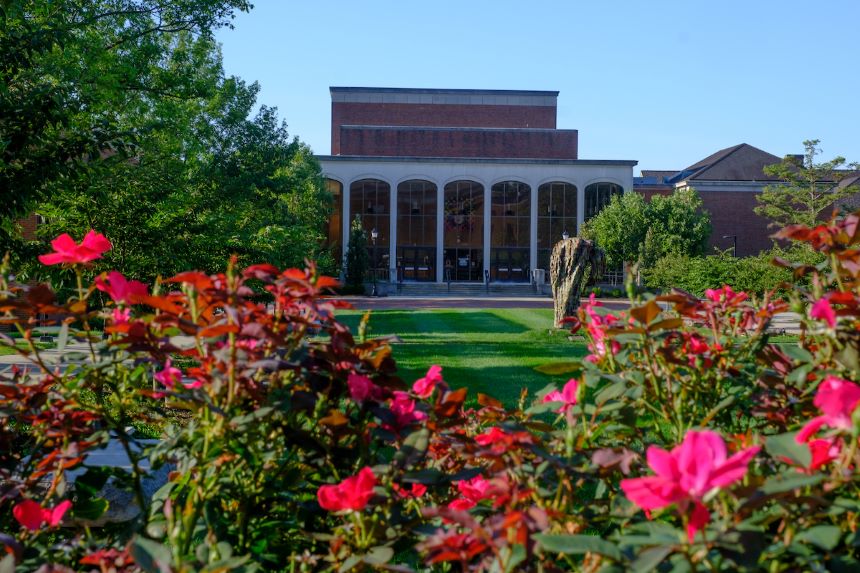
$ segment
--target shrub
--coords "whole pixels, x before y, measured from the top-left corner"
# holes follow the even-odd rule
[[[828,254],[828,266],[793,265],[792,274],[809,280],[793,286],[783,301],[766,295],[760,305],[729,287],[706,291],[704,300],[681,293],[635,298],[627,312],[612,312],[593,300],[583,305],[571,328],[585,332],[591,354],[582,361],[550,365],[553,372],[571,375],[561,389],[554,384],[510,409],[487,395],[477,395],[478,409],[463,409],[468,390],[449,388],[438,365],[410,385],[399,377],[385,340],[356,340],[333,316],[338,304],[319,295],[336,283],[311,269],[282,271],[263,264],[212,276],[187,271],[149,289],[111,275],[60,302],[46,285],[15,285],[5,268],[0,275],[0,310],[29,342],[36,316],[51,315],[88,348],[67,368],[57,368],[31,348],[32,369],[16,369],[0,379],[0,466],[5,484],[0,506],[5,569],[60,571],[85,568],[122,571],[335,571],[424,568],[442,571],[692,571],[856,570],[860,409],[858,318],[860,314],[860,213],[815,228],[793,227],[783,234]],[[145,513],[124,527],[89,528],[86,524],[108,508],[99,488],[109,479],[132,492]],[[789,307],[803,314],[797,343],[773,344],[767,331],[773,316]],[[133,459],[129,469],[88,467],[89,456],[112,439]],[[172,467],[167,484],[149,500],[142,488],[141,456]],[[164,432],[153,445],[139,443],[125,428],[141,420]],[[102,287],[112,300],[108,308],[89,308],[94,289]],[[93,335],[88,322],[98,315],[107,321],[108,341]],[[272,304],[257,302],[251,280],[272,295]],[[84,262],[68,261],[80,279]],[[68,472],[85,470],[72,485]]]

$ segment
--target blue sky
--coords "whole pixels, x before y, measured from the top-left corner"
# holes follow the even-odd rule
[[[780,156],[801,151],[803,139],[820,139],[824,160],[840,154],[850,161],[860,161],[860,121],[857,104],[860,94],[860,41],[857,36],[860,1],[700,1],[542,0],[328,1],[256,0],[254,9],[235,18],[235,29],[219,31],[226,72],[261,84],[260,103],[276,106],[292,132],[322,155],[330,152],[330,86],[559,90],[558,128],[578,129],[580,158],[639,160],[638,169],[680,169],[724,147],[745,142]]]

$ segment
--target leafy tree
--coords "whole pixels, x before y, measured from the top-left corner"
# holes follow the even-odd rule
[[[858,163],[846,164],[846,159],[840,156],[826,162],[816,163],[815,159],[821,152],[818,146],[820,141],[816,139],[803,141],[805,152],[801,159],[791,155],[785,157],[781,163],[765,167],[765,173],[778,178],[786,183],[767,186],[757,198],[759,204],[755,209],[756,213],[771,220],[770,226],[781,227],[793,224],[814,225],[824,211],[836,201],[860,191],[856,186],[839,187],[837,182],[847,174],[839,171],[846,168],[859,169]]]
[[[671,196],[654,196],[649,203],[639,193],[627,193],[613,198],[609,205],[587,223],[583,235],[595,240],[606,253],[608,262],[615,265],[640,261],[644,266],[649,266],[665,255],[673,253],[695,256],[704,252],[711,231],[709,214],[703,209],[701,199],[693,189],[676,190]]]
[[[349,243],[346,255],[345,268],[345,281],[348,288],[355,289],[362,288],[364,279],[367,273],[370,263],[367,245],[367,234],[364,229],[359,216],[357,214],[350,226],[350,232]]]

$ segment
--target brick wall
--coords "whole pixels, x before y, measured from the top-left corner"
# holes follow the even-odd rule
[[[385,126],[474,127],[517,128],[533,128],[554,129],[556,125],[556,106],[492,105],[427,104],[332,102],[332,143],[331,154],[336,155],[341,154],[340,145],[340,127],[344,125]]]
[[[537,158],[558,159],[577,159],[577,130],[548,130],[518,129],[507,130],[465,129],[410,129],[379,127],[341,127],[340,132],[340,151],[342,155],[433,157]]]
[[[25,218],[17,221],[18,225],[20,225],[22,232],[22,237],[26,240],[36,240],[36,230],[38,223],[38,217],[36,214],[32,214]]]

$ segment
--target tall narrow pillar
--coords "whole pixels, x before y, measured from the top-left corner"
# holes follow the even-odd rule
[[[444,219],[445,215],[444,210],[445,205],[444,198],[444,186],[437,185],[437,197],[436,208],[437,212],[436,219],[436,282],[441,283],[445,281],[444,272]]]
[[[538,198],[538,186],[531,182],[530,187],[531,198],[530,201],[530,217],[529,250],[529,264],[530,274],[537,266],[537,240]],[[531,282],[531,276],[526,278]]]
[[[343,203],[342,207],[343,227],[342,231],[343,235],[342,243],[343,247],[343,260],[339,262],[342,267],[346,267],[344,263],[348,249],[349,243],[351,224],[350,201],[350,185],[348,180],[343,181],[342,198]],[[342,275],[345,274],[345,268],[342,268]]]
[[[483,273],[481,279],[482,283],[490,268],[491,238],[491,202],[492,194],[490,185],[483,185],[484,195],[484,211],[483,215],[484,219],[483,234]]]
[[[577,224],[576,237],[581,234],[583,225],[585,220],[585,186],[577,183]]]
[[[395,185],[390,186],[390,209],[389,252],[389,282],[394,283],[397,279],[397,214],[397,189]]]

